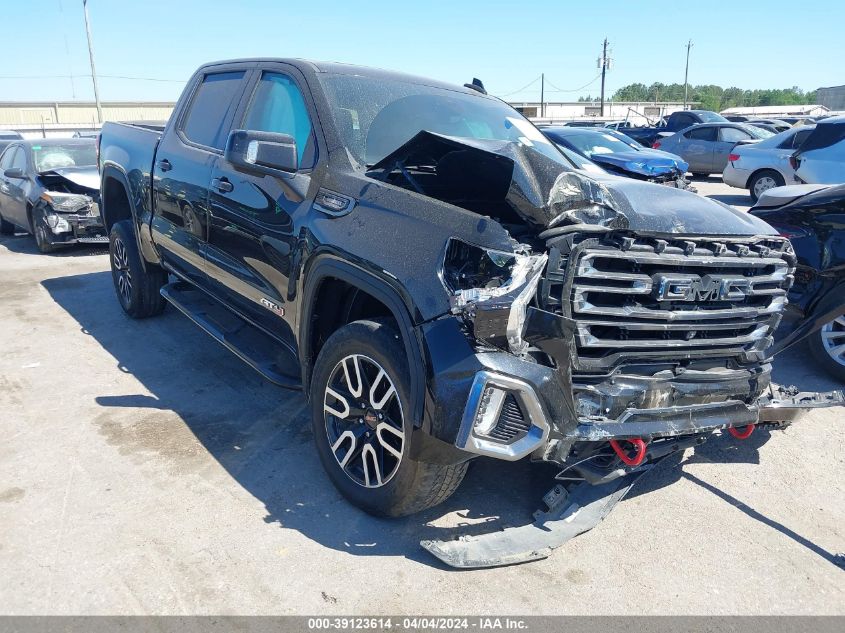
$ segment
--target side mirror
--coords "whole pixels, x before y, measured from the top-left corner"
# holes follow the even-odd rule
[[[21,179],[27,178],[26,176],[21,168],[9,168],[4,171],[4,176],[8,178]]]
[[[292,173],[298,171],[298,154],[295,140],[292,136],[285,134],[270,132],[247,130],[233,130],[228,138],[224,154],[224,158],[232,164],[244,169],[269,173],[277,171]]]

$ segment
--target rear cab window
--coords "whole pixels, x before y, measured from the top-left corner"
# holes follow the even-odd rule
[[[227,116],[230,109],[236,107],[237,103],[236,99],[242,86],[242,82],[246,71],[225,72],[206,74],[194,94],[179,127],[181,134],[192,143],[222,151],[228,136]]]

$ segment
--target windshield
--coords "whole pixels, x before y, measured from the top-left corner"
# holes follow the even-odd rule
[[[697,113],[702,122],[708,123],[715,122],[727,122],[728,120],[724,117],[714,112],[704,111],[698,111]]]
[[[88,167],[97,165],[95,143],[86,144],[74,143],[65,145],[56,144],[42,145],[32,145],[32,152],[36,171],[40,173],[54,169],[70,167]]]
[[[639,150],[643,149],[643,145],[639,143],[630,137],[623,133],[619,131],[615,130],[608,130],[608,134],[612,135],[613,137],[626,144],[632,149]]]
[[[571,167],[557,149],[529,122],[511,107],[497,99],[404,81],[350,75],[326,73],[319,76],[326,91],[335,123],[345,145],[361,165],[372,166],[403,145],[422,130],[453,137],[483,140],[513,141],[533,148],[567,167]]]
[[[565,140],[574,147],[578,151],[589,157],[598,154],[606,154],[629,151],[633,148],[626,143],[620,140],[613,135],[603,132],[601,133],[583,133],[566,135]]]
[[[607,173],[600,166],[565,146],[556,143],[557,148],[579,169],[593,173]]]

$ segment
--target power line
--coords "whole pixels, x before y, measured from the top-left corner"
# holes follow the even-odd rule
[[[547,83],[555,89],[548,92],[577,92],[584,89],[588,87],[597,81],[601,77],[601,73],[596,76],[590,82],[578,88],[574,89],[561,89],[556,86],[550,81],[546,80],[546,84]]]
[[[184,79],[171,79],[144,77],[137,77],[117,75],[108,75],[98,74],[98,78],[119,79],[126,80],[164,82],[185,83]],[[16,79],[62,79],[75,78],[75,75],[0,75],[0,79],[5,79],[9,80]]]
[[[537,76],[537,77],[523,87],[519,89],[505,94],[499,95],[499,97],[505,97],[513,95],[521,92],[528,88],[534,84],[541,79],[541,76]]]

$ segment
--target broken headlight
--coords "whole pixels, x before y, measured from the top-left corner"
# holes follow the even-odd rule
[[[523,355],[528,346],[522,337],[527,308],[534,295],[547,260],[547,254],[531,255],[526,252],[505,252],[485,249],[454,239],[449,242],[443,268],[445,284],[452,294],[450,301],[453,313],[462,315],[472,323],[473,333],[477,338],[518,355]]]
[[[41,199],[48,203],[56,211],[67,213],[77,213],[81,211],[87,211],[90,207],[92,203],[92,199],[86,195],[76,194],[52,193],[43,193]]]
[[[45,215],[45,220],[53,233],[57,234],[69,231],[71,228],[66,219],[56,214],[52,214]]]

